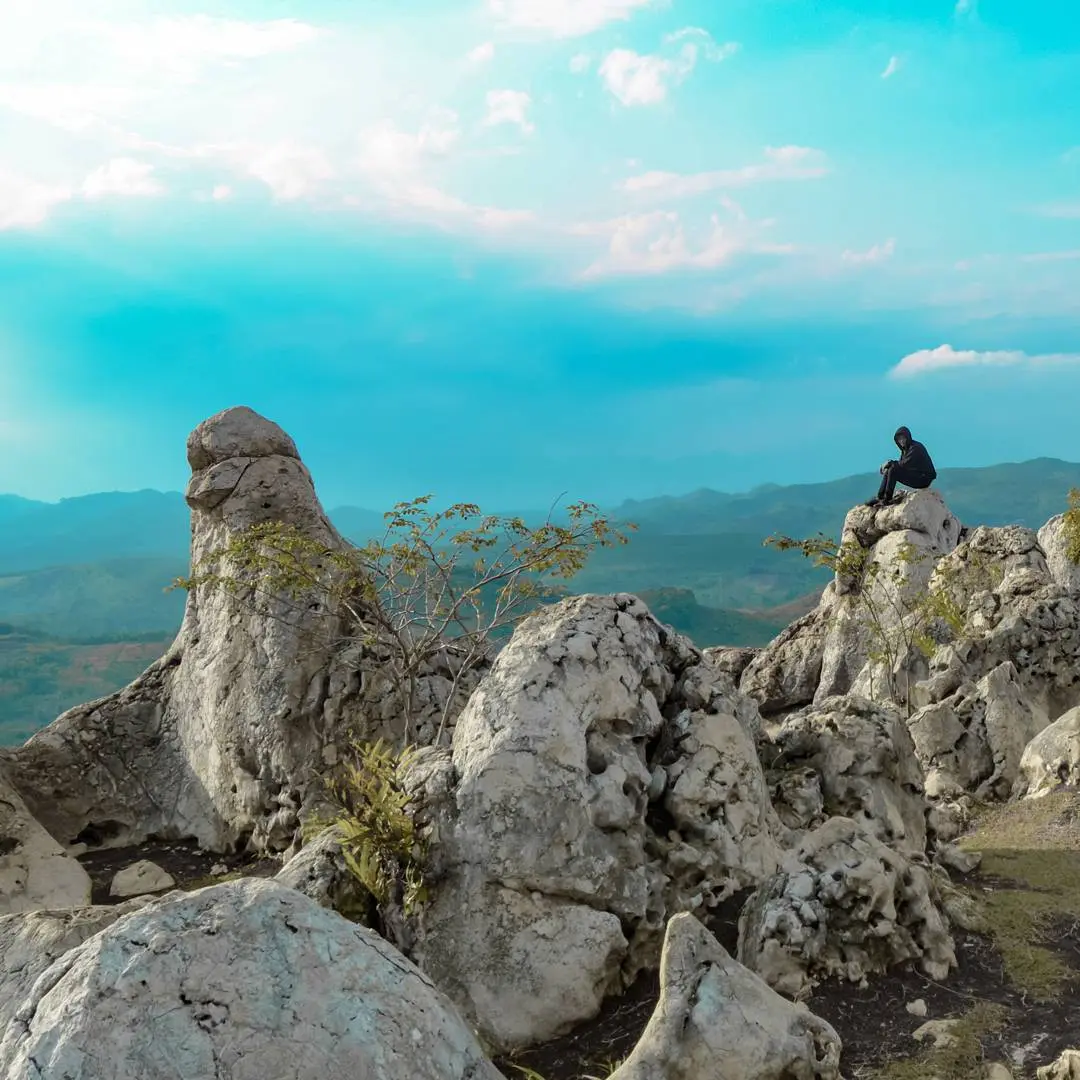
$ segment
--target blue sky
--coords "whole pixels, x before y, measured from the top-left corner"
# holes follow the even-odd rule
[[[425,492],[497,506],[545,505],[560,493],[599,500],[815,480],[877,468],[901,422],[926,441],[941,467],[1051,456],[1073,459],[1080,372],[1080,8],[1059,0],[725,0],[412,0],[408,3],[268,0],[7,0],[0,18],[0,491],[47,499],[99,490],[183,487],[186,432],[220,408],[246,403],[278,421],[296,438],[326,502],[380,507]]]

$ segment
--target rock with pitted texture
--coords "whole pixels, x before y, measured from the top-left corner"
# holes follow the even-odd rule
[[[840,1080],[841,1042],[834,1029],[801,1004],[790,1003],[770,988],[763,980],[733,959],[696,918],[689,914],[676,914],[668,924],[660,970],[660,1000],[641,1038],[625,1062],[612,1073],[610,1080]]]
[[[167,654],[121,692],[69,711],[19,749],[3,752],[12,782],[41,823],[63,845],[84,842],[91,846],[131,844],[151,835],[195,838],[207,849],[297,850],[300,813],[319,787],[321,775],[341,757],[351,731],[361,738],[401,735],[400,704],[389,675],[390,645],[351,639],[343,614],[327,609],[327,595],[316,589],[290,598],[245,588],[233,592],[200,585],[189,594],[183,626]],[[192,475],[186,496],[192,511],[192,561],[200,566],[254,524],[282,522],[332,551],[346,545],[322,511],[309,474],[286,432],[247,408],[233,408],[199,424],[187,442]],[[454,680],[454,658],[448,648],[420,673],[416,697],[419,741],[432,740]],[[451,709],[451,721],[480,676],[481,668],[462,679]]]
[[[374,933],[350,923],[280,883],[249,879],[167,897],[125,916],[64,953],[45,970],[22,999],[0,1040],[0,1074],[8,1080],[148,1080],[224,1076],[236,1080],[287,1077],[303,1080],[501,1080],[451,1004],[419,970]]]

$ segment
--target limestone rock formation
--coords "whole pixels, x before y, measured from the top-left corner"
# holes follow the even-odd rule
[[[322,906],[346,915],[354,921],[370,926],[373,915],[371,898],[348,869],[344,858],[337,828],[331,827],[326,829],[302,848],[275,876],[275,880],[302,893]]]
[[[927,829],[923,777],[908,730],[898,710],[851,696],[832,698],[789,715],[762,748],[773,800],[782,821],[791,828],[806,829],[819,825],[829,816],[847,817],[862,823],[873,836],[907,857],[922,857],[926,851]]]
[[[1072,1049],[1066,1049],[1052,1064],[1038,1068],[1036,1074],[1038,1080],[1080,1080],[1080,1050]]]
[[[441,809],[429,813],[438,853],[434,897],[419,926],[415,957],[496,1047],[524,1047],[559,1033],[596,1013],[605,995],[621,988],[642,964],[656,964],[667,916],[714,901],[768,877],[778,864],[780,827],[770,806],[753,739],[757,713],[691,644],[659,624],[636,597],[582,597],[565,600],[525,620],[459,717],[451,760],[428,755],[421,786]]]
[[[677,914],[668,924],[660,970],[661,997],[649,1023],[629,1058],[611,1075],[611,1080],[839,1080],[840,1040],[831,1026],[811,1013],[805,1006],[784,1000],[756,975],[732,959],[711,934],[690,914]]]
[[[214,886],[189,895],[173,894],[124,917],[58,957],[26,994],[0,1040],[0,1074],[9,1080],[64,1076],[69,1080],[167,1080],[228,1075],[234,1080],[258,1080],[287,1076],[307,1080],[502,1080],[450,1003],[419,970],[372,932],[352,925],[291,889],[271,881],[247,880]]]
[[[0,767],[0,915],[46,908],[73,908],[86,906],[90,903],[91,881],[83,867],[66,853],[33,816],[19,794],[8,781]]]
[[[1068,556],[1064,514],[1051,518],[1039,531],[1037,535],[1038,542],[1046,558],[1048,569],[1053,582],[1073,593],[1080,594],[1080,564],[1074,563]]]
[[[60,911],[36,911],[0,917],[0,1038],[38,978],[60,957],[124,916],[145,906],[149,901],[139,898],[118,905],[89,907]]]
[[[1062,785],[1080,785],[1080,706],[1070,710],[1035,736],[1024,749],[1019,766],[1020,777],[1017,783],[1017,793],[1030,796],[1048,794]]]
[[[205,848],[222,851],[233,846],[282,851],[295,844],[300,812],[319,774],[339,758],[348,730],[371,739],[397,730],[400,712],[385,670],[385,649],[348,640],[345,622],[318,596],[289,598],[198,588],[189,595],[182,628],[166,655],[120,693],[69,711],[19,749],[3,753],[11,780],[41,823],[61,844],[125,844],[151,836],[196,838]],[[192,475],[186,496],[192,511],[192,560],[198,565],[252,524],[287,522],[330,550],[345,544],[325,516],[293,441],[276,425],[246,408],[233,408],[199,424],[187,442]],[[450,659],[442,658],[421,676],[418,699],[424,710],[419,738],[430,738],[451,684]],[[461,704],[477,680],[471,677],[461,687]]]
[[[876,670],[870,659],[876,645],[858,590],[869,588],[879,615],[878,633],[894,633],[899,617],[897,609],[902,602],[924,590],[937,560],[957,547],[961,527],[935,489],[908,493],[899,504],[881,508],[860,506],[851,510],[845,519],[840,543],[865,551],[868,569],[856,580],[839,571],[824,592],[817,608],[790,626],[745,667],[739,689],[757,700],[765,716],[781,713],[851,691],[880,701],[888,696],[889,674]]]
[[[858,982],[897,963],[915,960],[930,977],[942,980],[957,963],[947,921],[940,909],[934,879],[930,869],[907,859],[878,840],[862,824],[836,816],[805,835],[798,847],[789,852],[780,871],[749,899],[740,918],[739,960],[781,993],[793,997],[819,980],[836,976]]]

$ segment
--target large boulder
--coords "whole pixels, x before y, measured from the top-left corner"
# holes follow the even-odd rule
[[[1030,796],[1046,795],[1063,785],[1080,786],[1080,706],[1070,710],[1035,736],[1024,749],[1019,766],[1020,776],[1016,785],[1017,793]]]
[[[59,958],[129,913],[139,910],[150,901],[139,897],[122,904],[57,911],[36,911],[0,917],[0,1036],[5,1031],[40,976]]]
[[[133,683],[116,694],[69,711],[19,749],[4,752],[11,780],[40,822],[61,844],[126,845],[150,837],[193,837],[209,849],[287,850],[296,846],[301,812],[328,766],[338,761],[350,731],[364,738],[401,734],[400,703],[392,689],[386,645],[352,638],[343,612],[328,609],[326,593],[315,588],[299,595],[268,595],[261,589],[224,590],[200,585],[189,594],[182,628],[168,652]],[[346,545],[327,519],[293,441],[275,424],[246,408],[233,408],[200,423],[188,440],[193,563],[200,566],[252,525],[285,522],[330,551]],[[452,657],[440,654],[420,676],[417,692],[419,740],[432,739],[452,684]],[[478,672],[462,681],[452,712],[462,704],[478,678]]]
[[[782,821],[790,827],[804,829],[817,826],[835,815],[859,821],[879,840],[910,858],[925,855],[927,832],[923,777],[905,721],[897,709],[850,696],[832,698],[789,715],[770,737],[762,751],[773,800]]]
[[[62,955],[33,983],[0,1041],[0,1073],[8,1080],[159,1080],[226,1075],[236,1080],[286,1076],[307,1080],[501,1080],[470,1031],[428,978],[375,934],[347,922],[282,884],[249,879],[164,898],[124,917]]]
[[[677,914],[668,924],[660,970],[661,996],[649,1024],[629,1057],[611,1076],[611,1080],[840,1080],[841,1041],[832,1027],[801,1004],[794,1004],[777,995],[763,980],[731,958],[713,936],[691,914]]]
[[[76,908],[90,904],[91,880],[82,866],[69,856],[33,816],[20,795],[8,781],[0,767],[0,915],[46,908]]]
[[[915,960],[929,977],[942,980],[956,964],[955,951],[932,871],[884,845],[858,822],[836,816],[803,837],[798,847],[789,852],[780,871],[753,894],[742,911],[739,930],[739,960],[781,993],[795,997],[824,978],[837,976],[858,983],[899,963]]]
[[[450,762],[428,757],[423,785],[441,809],[430,815],[437,844],[434,895],[419,925],[415,957],[493,1044],[505,1050],[539,1043],[596,1014],[606,994],[618,991],[640,966],[657,963],[664,926],[671,913],[708,905],[770,876],[779,861],[778,823],[771,809],[753,739],[757,712],[690,643],[659,624],[637,598],[584,596],[563,601],[533,615],[521,625],[459,718]]]

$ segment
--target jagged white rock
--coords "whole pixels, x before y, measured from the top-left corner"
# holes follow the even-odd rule
[[[773,872],[779,860],[778,831],[752,739],[757,712],[691,644],[660,625],[637,598],[584,596],[566,600],[533,615],[521,625],[458,719],[451,763],[429,758],[425,779],[443,810],[434,814],[439,866],[435,893],[418,930],[416,957],[496,1047],[521,1047],[542,1041],[597,1013],[602,1000],[643,964],[656,964],[668,914],[755,884]],[[653,813],[665,823],[654,830]]]
[[[68,1080],[160,1080],[227,1075],[234,1080],[257,1080],[285,1076],[309,1080],[502,1080],[451,1004],[419,970],[374,933],[350,923],[278,882],[248,879],[162,899],[126,916],[62,955],[35,981],[0,1040],[0,1073],[8,1080],[32,1080],[63,1075]]]
[[[734,960],[696,918],[685,913],[675,915],[668,924],[660,970],[661,992],[659,1002],[641,1038],[625,1062],[611,1074],[610,1080],[840,1080],[841,1042],[834,1029],[803,1006],[785,1000],[756,975]]]
[[[204,848],[222,852],[238,844],[262,850],[284,850],[296,847],[300,813],[324,769],[338,760],[351,730],[364,739],[399,732],[400,710],[386,671],[387,648],[349,641],[344,624],[319,595],[290,599],[199,588],[189,595],[182,628],[167,654],[121,692],[69,711],[19,749],[1,752],[13,783],[44,827],[65,846],[82,840],[91,845],[135,843],[149,835],[196,838]],[[197,565],[253,524],[286,521],[329,550],[345,545],[319,505],[311,478],[286,432],[248,408],[233,408],[200,423],[187,442],[192,473],[186,497],[192,510],[192,561]],[[432,737],[450,685],[448,657],[437,657],[421,676],[417,697],[421,739]],[[479,676],[479,670],[462,680],[461,705]]]
[[[1072,1049],[1067,1049],[1050,1065],[1039,1067],[1036,1071],[1037,1080],[1080,1080],[1080,1050]]]
[[[91,879],[83,867],[66,853],[33,816],[20,795],[8,781],[4,771],[0,767],[0,916],[43,908],[75,908],[90,905]]]
[[[766,773],[781,820],[793,828],[810,828],[835,815],[861,821],[876,838],[910,858],[925,854],[927,833],[923,777],[905,721],[897,709],[852,696],[830,698],[788,716],[771,736],[762,753],[766,761],[774,764]]]
[[[780,992],[793,997],[824,977],[837,976],[858,982],[899,962],[915,959],[930,977],[942,980],[957,963],[948,924],[938,907],[936,884],[930,871],[881,843],[860,823],[836,816],[803,837],[798,847],[789,852],[781,870],[752,895],[740,917],[738,958]]]

